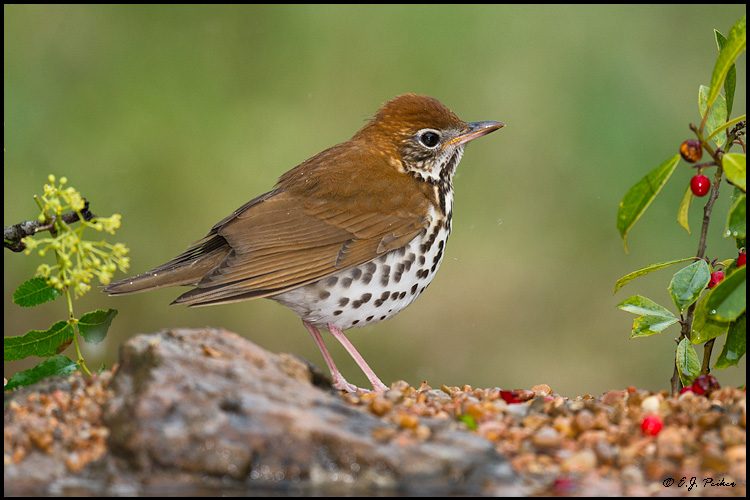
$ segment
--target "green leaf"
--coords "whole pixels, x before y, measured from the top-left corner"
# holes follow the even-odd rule
[[[22,307],[32,307],[46,302],[51,301],[60,296],[60,292],[55,288],[48,285],[45,278],[39,277],[35,277],[21,284],[16,290],[13,295],[13,302]]]
[[[723,349],[715,365],[716,368],[726,368],[730,366],[737,365],[746,352],[746,316],[744,313],[735,321],[730,326]]]
[[[711,273],[708,264],[703,260],[699,260],[695,262],[675,273],[668,287],[671,296],[673,301],[680,311],[685,310],[691,304],[696,301],[709,282]]]
[[[735,186],[732,191],[730,198],[730,204],[735,204],[736,200],[745,195],[745,193],[741,190]]]
[[[735,200],[730,209],[728,214],[725,233],[727,237],[731,236],[735,238],[746,238],[746,197],[744,194]]]
[[[688,218],[689,218],[689,210],[693,197],[692,190],[689,184],[688,185],[679,206],[677,218],[678,224],[686,230],[688,234],[691,234]]]
[[[735,245],[738,250],[746,248],[746,235],[740,235],[740,229],[738,224],[737,229],[738,234],[735,238]],[[745,195],[739,188],[735,186],[732,193],[731,202],[730,214],[734,206],[738,202],[736,201]],[[725,234],[725,236],[731,236],[733,231],[728,228],[730,234]],[[728,214],[728,218],[732,216]],[[737,215],[739,216],[739,212]]]
[[[741,19],[731,28],[727,37],[726,42],[720,51],[718,56],[712,73],[710,91],[707,98],[707,103],[709,108],[717,97],[725,81],[726,76],[737,58],[746,49],[746,19],[744,14]]]
[[[724,130],[734,126],[741,121],[746,121],[746,115],[744,114],[728,121],[713,131],[706,139],[711,139],[717,134]]]
[[[746,310],[746,265],[737,269],[730,274],[715,287],[711,291],[707,296],[706,301],[706,309],[711,320],[722,322],[728,322],[733,321]]]
[[[736,85],[736,68],[733,63],[727,73],[724,83],[724,88],[727,106],[728,115],[731,115]],[[717,30],[714,30],[719,53],[724,48],[727,42],[727,38]]]
[[[723,96],[719,95],[716,99],[708,115],[705,127],[705,135],[710,137],[711,133],[726,123],[728,115],[727,112],[726,100]],[[702,85],[699,88],[699,110],[701,117],[706,113],[707,105],[707,99],[710,88]],[[711,139],[720,147],[726,142],[726,134],[718,134]]]
[[[651,171],[633,186],[625,195],[619,205],[617,217],[617,226],[627,252],[627,234],[661,190],[674,171],[681,156],[677,154]]]
[[[696,377],[700,374],[701,366],[698,356],[694,348],[690,343],[687,338],[683,338],[678,345],[676,352],[676,363],[678,370],[679,376],[682,382],[683,386],[687,386],[691,384]]]
[[[631,272],[617,280],[615,284],[614,293],[615,293],[626,284],[636,278],[675,264],[693,260],[696,259],[693,257],[686,258],[660,263],[653,264],[641,269]]]
[[[70,325],[67,321],[62,321],[55,323],[49,330],[32,330],[21,336],[4,337],[4,360],[9,361],[21,359],[31,356],[48,357],[59,353],[61,346],[64,350],[73,338],[74,332]]]
[[[92,343],[100,343],[105,337],[112,321],[117,314],[117,310],[111,309],[104,310],[100,309],[82,315],[78,323],[79,331],[86,341]]]
[[[648,316],[670,319],[675,318],[675,315],[669,310],[646,297],[638,295],[629,297],[616,306],[620,309],[634,314]]]
[[[667,318],[659,316],[638,316],[633,322],[630,339],[635,338],[650,336],[661,332],[670,326],[678,322],[678,318],[673,316],[671,318]]]
[[[746,192],[746,155],[739,153],[728,153],[722,156],[722,167],[730,183],[736,186],[744,192]]]
[[[19,372],[13,375],[5,386],[5,390],[11,390],[16,388],[33,384],[45,378],[52,376],[63,376],[77,371],[77,364],[63,355],[56,355],[43,361],[33,368]]]
[[[648,298],[640,295],[636,295],[628,298],[621,302],[617,307],[627,312],[639,315],[633,322],[630,338],[635,338],[649,336],[661,332],[670,326],[678,322],[678,319],[672,312]]]
[[[726,333],[729,327],[729,322],[718,321],[709,317],[709,311],[706,306],[707,302],[707,297],[711,294],[706,294],[698,301],[694,313],[694,320],[692,325],[691,342],[694,344],[701,344]]]

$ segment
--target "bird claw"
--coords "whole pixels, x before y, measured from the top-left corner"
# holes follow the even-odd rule
[[[391,389],[379,380],[375,380],[370,382],[373,384],[373,392],[380,393],[381,393],[385,392]]]
[[[348,382],[342,378],[337,380],[332,384],[335,389],[346,392],[351,393],[357,393],[358,391],[365,390],[360,388],[355,385]]]
[[[349,393],[382,393],[390,389],[386,386],[381,382],[373,383],[373,388],[372,390],[359,387],[355,385],[348,382],[342,378],[338,379],[332,384],[335,389]]]

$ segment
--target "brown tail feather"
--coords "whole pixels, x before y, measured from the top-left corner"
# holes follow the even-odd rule
[[[229,246],[222,236],[212,235],[198,243],[179,256],[160,266],[142,274],[115,282],[105,287],[104,292],[113,295],[135,293],[170,286],[195,285],[209,272],[222,262],[230,250]]]

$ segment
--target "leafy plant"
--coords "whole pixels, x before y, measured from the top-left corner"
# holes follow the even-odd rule
[[[34,307],[64,296],[69,318],[57,322],[45,330],[31,330],[23,335],[4,338],[4,358],[6,362],[33,356],[47,358],[35,367],[13,375],[5,386],[6,390],[30,384],[49,376],[67,374],[80,368],[86,375],[91,375],[80,349],[79,336],[91,343],[102,342],[117,311],[113,309],[101,309],[89,312],[77,317],[73,308],[73,301],[89,291],[94,277],[103,285],[108,284],[116,270],[126,271],[129,266],[128,249],[121,243],[111,244],[105,241],[90,241],[83,238],[87,228],[112,234],[120,227],[121,217],[118,213],[108,217],[86,217],[87,204],[78,191],[71,187],[65,187],[68,181],[64,176],[57,181],[52,174],[43,188],[43,196],[33,196],[40,210],[37,221],[17,225],[32,234],[48,230],[51,236],[43,238],[28,236],[16,241],[5,240],[5,247],[16,250],[23,250],[27,256],[36,251],[40,257],[54,256],[54,264],[43,263],[37,267],[36,276],[21,284],[13,294],[13,302],[22,307]],[[61,353],[73,343],[77,358],[75,362]],[[75,228],[72,222],[81,222]]]
[[[677,314],[645,297],[636,294],[624,300],[616,307],[637,315],[632,327],[631,339],[661,333],[672,325],[679,324],[681,328],[676,351],[671,386],[673,394],[692,382],[695,378],[710,371],[711,352],[716,338],[726,335],[726,341],[715,367],[720,368],[736,365],[745,353],[746,283],[745,251],[746,237],[746,170],[745,143],[746,115],[731,118],[736,84],[735,60],[746,50],[746,23],[744,15],[731,29],[726,37],[715,29],[715,37],[719,52],[708,86],[700,86],[698,93],[698,106],[701,119],[699,125],[689,124],[695,137],[680,144],[679,153],[664,161],[628,190],[620,203],[617,216],[617,226],[627,252],[627,235],[675,172],[681,158],[697,170],[686,190],[678,209],[677,222],[690,234],[688,211],[693,198],[709,195],[704,207],[697,252],[694,256],[651,265],[620,278],[615,285],[615,293],[633,279],[679,263],[692,262],[674,274],[667,288],[677,309]],[[714,205],[719,195],[723,179],[732,185],[732,203],[726,218],[725,237],[735,238],[739,256],[721,261],[706,258],[707,234]],[[704,355],[701,363],[694,347],[704,343]],[[733,146],[740,146],[743,153],[728,153]],[[710,169],[715,169],[712,180],[702,174]],[[708,156],[707,161],[699,163],[705,152]]]

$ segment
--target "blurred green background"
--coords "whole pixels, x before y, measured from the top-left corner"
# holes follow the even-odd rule
[[[677,206],[692,173],[684,164],[630,235],[631,254],[625,254],[615,226],[616,208],[624,192],[650,169],[675,153],[697,115],[697,86],[709,83],[716,51],[712,28],[726,31],[745,11],[745,6],[657,6],[4,6],[4,224],[16,223],[36,215],[32,194],[39,193],[48,173],[66,176],[91,202],[95,214],[122,213],[124,223],[115,240],[129,244],[134,274],[164,262],[204,235],[214,223],[251,198],[269,189],[283,172],[325,148],[349,138],[383,102],[402,92],[434,95],[466,120],[503,120],[508,127],[470,146],[457,174],[454,229],[443,265],[431,287],[415,304],[390,321],[350,332],[350,337],[385,382],[403,378],[411,383],[520,387],[546,382],[563,395],[596,393],[632,385],[656,390],[668,387],[676,330],[648,339],[628,340],[632,316],[614,308],[626,296],[639,292],[669,306],[668,269],[631,284],[615,296],[611,290],[617,277],[647,264],[695,254],[702,203],[692,203],[692,237],[675,223]],[[176,289],[114,298],[93,291],[75,306],[79,313],[102,306],[120,309],[106,343],[83,348],[92,366],[114,363],[118,346],[134,334],[179,326],[219,326],[235,331],[274,351],[290,351],[325,366],[309,336],[293,312],[267,299],[198,310],[168,305],[180,292]],[[61,302],[26,310],[11,304],[11,293],[42,261],[4,252],[4,335],[46,327],[65,316]],[[712,226],[708,255],[724,259],[737,255],[731,242],[720,238],[730,190],[724,187]],[[327,337],[336,361],[352,382],[367,383],[343,350]],[[735,115],[745,112],[745,56],[740,57]],[[722,383],[741,384],[746,380],[742,366],[717,373]],[[6,374],[28,365],[16,363],[5,367]]]

